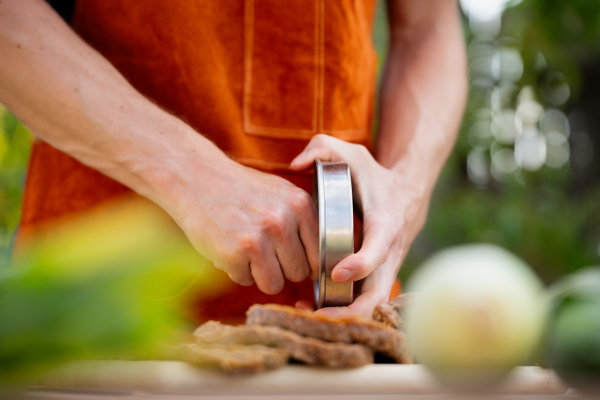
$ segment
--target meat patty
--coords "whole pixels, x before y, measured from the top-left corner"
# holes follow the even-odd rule
[[[329,342],[360,343],[368,346],[374,351],[382,354],[400,363],[412,363],[412,359],[407,350],[406,338],[404,334],[380,322],[366,319],[355,316],[333,317],[296,309],[292,307],[272,304],[262,305],[255,304],[248,309],[247,314],[246,325],[253,325],[275,326],[292,331],[303,336],[324,340]]]
[[[405,293],[394,298],[388,302],[381,303],[376,306],[373,312],[373,319],[393,328],[404,331],[403,322],[403,313],[407,306],[408,306],[413,302],[416,295],[415,293]]]
[[[253,374],[281,367],[288,363],[290,355],[289,351],[281,348],[275,348],[262,345],[230,345],[214,344],[210,345],[202,344],[184,344],[179,346],[175,349],[176,357],[195,365],[221,368],[225,372],[229,374]]]
[[[223,325],[216,321],[209,321],[198,328],[194,333],[199,345],[210,345],[214,344],[225,345],[264,345],[284,349],[290,353],[292,358],[307,364],[318,365],[338,368],[362,366],[374,362],[373,351],[367,346],[360,344],[332,343],[309,337],[301,336],[293,332],[273,326],[249,325],[235,326]]]

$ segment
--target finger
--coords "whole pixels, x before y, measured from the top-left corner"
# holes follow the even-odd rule
[[[240,266],[230,267],[232,266],[225,267],[215,264],[215,267],[222,270],[226,272],[232,281],[239,284],[243,286],[252,286],[255,282],[250,270],[249,264],[239,267]]]
[[[263,253],[261,257],[257,257],[251,260],[250,267],[251,273],[259,289],[264,293],[271,295],[279,293],[284,288],[284,279],[282,271],[274,250]]]
[[[339,149],[345,147],[347,143],[335,138],[321,134],[320,134],[313,137],[305,149],[294,159],[290,165],[291,169],[299,171],[309,169],[312,167],[315,159],[319,159],[323,161],[342,161],[337,153],[332,151],[333,148]]]
[[[390,224],[381,220],[369,221],[366,217],[365,221],[364,240],[361,248],[358,252],[345,258],[336,265],[332,272],[332,278],[334,282],[341,283],[355,281],[365,278],[373,271],[387,260],[392,243],[396,240],[395,234],[389,226]]]
[[[391,290],[396,277],[396,269],[395,261],[391,260],[385,263],[365,279],[361,283],[361,291],[352,304],[346,307],[334,307],[324,308],[316,311],[316,313],[320,313],[335,316],[358,315],[368,319],[372,318],[373,310],[378,303],[388,301]]]
[[[301,240],[297,231],[290,234],[287,240],[283,243],[276,245],[276,251],[277,257],[280,263],[283,274],[287,279],[293,282],[300,282],[307,278],[311,273],[311,269]]]
[[[306,300],[300,300],[295,303],[295,308],[297,308],[299,310],[314,311],[314,304]]]
[[[372,318],[373,311],[376,306],[381,303],[388,299],[378,291],[373,291],[364,293],[357,297],[351,305],[347,307],[349,315],[358,315],[368,319]]]
[[[316,147],[318,148],[307,149],[301,153],[294,159],[290,165],[291,169],[298,171],[306,170],[312,168],[315,159],[318,159],[322,161],[336,161],[332,155],[332,151],[327,148],[321,147]]]
[[[352,313],[349,308],[350,307],[344,306],[342,307],[326,307],[315,311],[315,314],[326,315],[334,317],[352,315]]]
[[[357,297],[351,305],[344,307],[328,307],[320,309],[315,312],[317,314],[322,314],[332,316],[344,316],[357,315],[371,320],[373,311],[376,305],[388,299],[377,292],[373,291],[374,292],[367,292]]]
[[[388,260],[375,270],[370,275],[360,282],[360,293],[349,307],[350,311],[354,314],[367,316],[371,319],[373,310],[377,304],[388,301],[401,263],[401,255],[397,254],[393,254]]]

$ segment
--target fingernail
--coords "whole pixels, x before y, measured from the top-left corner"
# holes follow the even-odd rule
[[[345,269],[340,269],[335,275],[335,281],[339,283],[341,283],[349,281],[351,278],[351,274],[349,270]]]

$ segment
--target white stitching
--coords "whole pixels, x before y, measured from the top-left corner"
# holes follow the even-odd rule
[[[254,126],[246,130],[246,134],[260,136],[264,132],[280,134],[279,138],[294,139],[302,140],[305,139],[309,139],[313,137],[315,133],[311,131],[302,131],[291,129],[288,132],[276,129],[267,129],[260,127],[254,127]],[[362,140],[363,138],[352,134],[359,132],[364,132],[364,130],[348,130],[344,131],[342,130],[340,131],[322,131],[319,133],[332,133],[336,134],[336,137],[340,139],[353,140]]]
[[[273,162],[255,158],[237,157],[229,155],[230,158],[242,164],[249,166],[261,167],[267,169],[294,172],[302,174],[308,174],[311,172],[303,171],[294,171],[290,169],[290,164],[286,163]]]
[[[246,74],[246,80],[247,78],[245,89],[246,89],[244,109],[244,123],[247,127],[251,125],[250,122],[249,110],[251,89],[252,67],[252,57],[253,35],[253,0],[247,0],[246,3]]]
[[[321,67],[320,74],[321,72],[320,87],[320,106],[319,133],[363,133],[365,129],[337,130],[324,130],[323,126],[324,122],[324,87],[325,43],[325,4],[324,0],[320,0],[321,16],[321,38],[320,43],[321,51],[319,63]]]
[[[325,31],[325,4],[324,0],[315,0],[315,13],[316,17],[315,26],[315,97],[313,100],[313,130],[300,129],[294,128],[278,128],[259,126],[252,124],[250,114],[252,71],[253,45],[254,25],[254,0],[246,0],[246,43],[247,47],[246,52],[246,76],[244,114],[244,125],[246,133],[253,134],[269,133],[276,134],[291,135],[287,137],[296,137],[290,134],[302,134],[300,138],[305,137],[309,138],[313,135],[319,133],[329,133],[338,134],[364,133],[365,129],[343,130],[323,130],[324,112],[324,87]]]
[[[320,27],[319,22],[319,8],[317,4],[317,0],[315,0],[314,4],[315,8],[315,74],[313,106],[313,133],[317,133],[318,129],[317,127],[318,119],[318,100],[319,92],[318,94],[319,82],[319,66],[318,62],[319,56],[319,31]]]
[[[278,128],[262,127],[251,125],[249,129],[246,131],[253,133],[258,133],[261,131],[267,131],[275,133],[301,133],[312,134],[316,133],[314,131],[304,130],[293,128]]]
[[[324,21],[324,4],[323,0],[319,0],[320,16],[321,18],[317,21],[320,26],[320,37],[318,42],[319,50],[320,48],[318,61],[320,77],[319,84],[320,82],[319,91],[320,110],[319,121],[319,126],[318,130],[322,131],[323,127],[324,111],[324,56],[325,50],[324,37],[325,39],[324,30],[325,26]]]

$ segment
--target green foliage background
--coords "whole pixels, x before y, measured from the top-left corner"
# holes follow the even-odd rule
[[[523,76],[516,84],[520,87],[531,86],[543,106],[558,108],[566,114],[577,109],[586,120],[586,130],[591,139],[594,157],[589,165],[579,168],[570,163],[558,169],[545,167],[535,172],[522,171],[516,176],[501,183],[492,180],[486,187],[477,187],[470,182],[466,172],[466,162],[469,149],[468,130],[477,119],[477,109],[482,101],[471,93],[457,143],[438,183],[431,205],[427,224],[413,246],[400,273],[401,278],[406,278],[416,266],[432,253],[445,247],[472,242],[491,242],[506,247],[526,260],[548,284],[560,276],[588,265],[600,263],[600,144],[598,139],[600,102],[600,5],[599,1],[524,0],[504,12],[498,41],[513,37],[519,44],[524,67]],[[569,100],[559,107],[545,103],[540,93],[542,83],[548,71],[560,71],[572,90]],[[467,19],[463,18],[465,36],[468,48],[474,38]],[[542,54],[547,65],[540,67],[537,63]]]
[[[401,272],[401,277],[407,277],[414,267],[435,251],[448,246],[469,242],[493,242],[512,250],[531,264],[547,283],[553,281],[559,276],[587,265],[599,263],[600,241],[600,143],[598,139],[600,100],[600,18],[600,2],[596,0],[523,0],[504,12],[500,36],[517,38],[525,70],[518,86],[531,85],[537,92],[544,75],[550,70],[561,71],[570,87],[572,96],[561,108],[566,113],[579,108],[586,116],[595,156],[591,164],[582,169],[568,165],[559,169],[544,168],[534,173],[523,172],[517,178],[501,183],[493,181],[485,187],[474,187],[466,173],[466,160],[469,149],[467,134],[469,128],[477,118],[474,112],[480,99],[471,95],[458,141],[439,182],[431,206],[427,225],[411,250]],[[32,136],[9,112],[0,108],[0,253],[5,264],[12,235],[19,222],[22,185]],[[385,59],[387,36],[385,9],[380,0],[374,32],[374,38],[382,66]],[[468,44],[474,39],[467,20],[463,17],[465,37]],[[540,69],[536,64],[540,53],[548,64]]]

